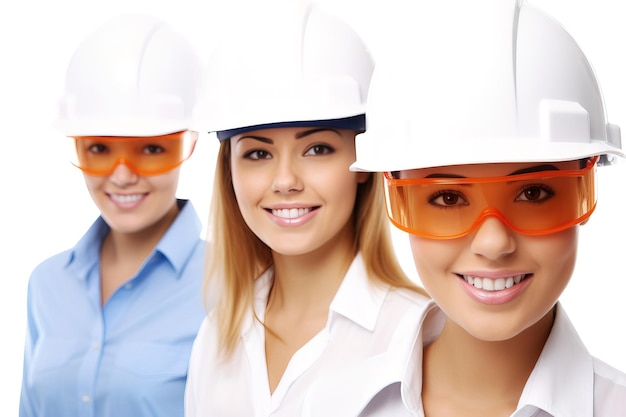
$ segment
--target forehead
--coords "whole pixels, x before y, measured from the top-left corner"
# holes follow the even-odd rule
[[[422,178],[434,175],[447,175],[467,177],[496,177],[510,175],[518,171],[536,168],[540,172],[544,166],[546,170],[551,169],[566,170],[579,169],[580,165],[579,161],[559,161],[555,162],[541,162],[519,163],[502,163],[480,164],[454,165],[433,167],[402,171],[400,173],[400,178]]]

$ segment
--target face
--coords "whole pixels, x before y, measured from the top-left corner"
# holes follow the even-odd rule
[[[151,176],[143,176],[133,172],[126,164],[118,164],[110,175],[97,176],[84,174],[85,181],[89,192],[93,200],[101,212],[103,217],[112,230],[116,232],[129,234],[145,232],[153,228],[159,228],[166,222],[168,226],[176,212],[176,193],[179,177],[180,168],[176,168],[163,174]]]
[[[367,180],[369,174],[349,172],[349,167],[355,159],[354,131],[303,127],[266,129],[243,133],[231,138],[231,166],[233,185],[240,211],[246,223],[253,233],[276,253],[287,255],[301,255],[311,253],[342,238],[348,233],[352,242],[351,220],[358,184]]]
[[[557,232],[540,235],[530,235],[514,231],[497,216],[486,216],[478,226],[465,236],[448,239],[434,239],[410,234],[410,242],[416,267],[423,285],[450,319],[476,338],[487,341],[508,340],[534,325],[552,309],[566,286],[573,272],[576,257],[578,225]],[[402,177],[431,177],[436,176],[487,177],[506,176],[521,170],[530,171],[537,169],[537,164],[502,163],[429,168],[400,173]],[[548,195],[538,188],[521,195],[520,200],[536,199],[530,204],[539,204]],[[452,196],[439,194],[436,201],[445,205],[468,204],[457,194]],[[578,161],[553,163],[547,169],[574,170],[579,168]]]

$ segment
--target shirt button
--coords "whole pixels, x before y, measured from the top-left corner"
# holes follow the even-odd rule
[[[98,350],[100,348],[100,344],[98,342],[94,342],[92,345],[92,349],[94,350]]]
[[[85,403],[89,403],[90,401],[90,397],[87,395],[83,395],[82,398],[82,402]]]
[[[132,283],[127,283],[126,285],[125,283],[125,288],[127,289],[131,289],[132,287]]]

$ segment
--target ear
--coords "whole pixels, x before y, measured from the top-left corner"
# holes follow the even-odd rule
[[[360,184],[367,182],[372,174],[371,172],[357,172],[357,182]]]

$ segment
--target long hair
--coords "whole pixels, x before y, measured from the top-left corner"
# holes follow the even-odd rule
[[[240,213],[233,187],[230,162],[230,140],[221,141],[217,160],[213,191],[210,221],[211,227],[208,249],[206,274],[204,280],[204,297],[209,297],[207,290],[219,288],[220,292],[214,312],[217,316],[219,350],[228,357],[233,353],[239,340],[242,325],[253,304],[255,280],[272,265],[272,251],[249,228]],[[411,289],[426,295],[425,291],[419,287],[406,276],[397,259],[392,244],[388,221],[385,212],[381,173],[371,173],[367,181],[359,185],[352,216],[355,233],[355,249],[361,252],[369,278],[373,284],[386,284],[394,287]]]

